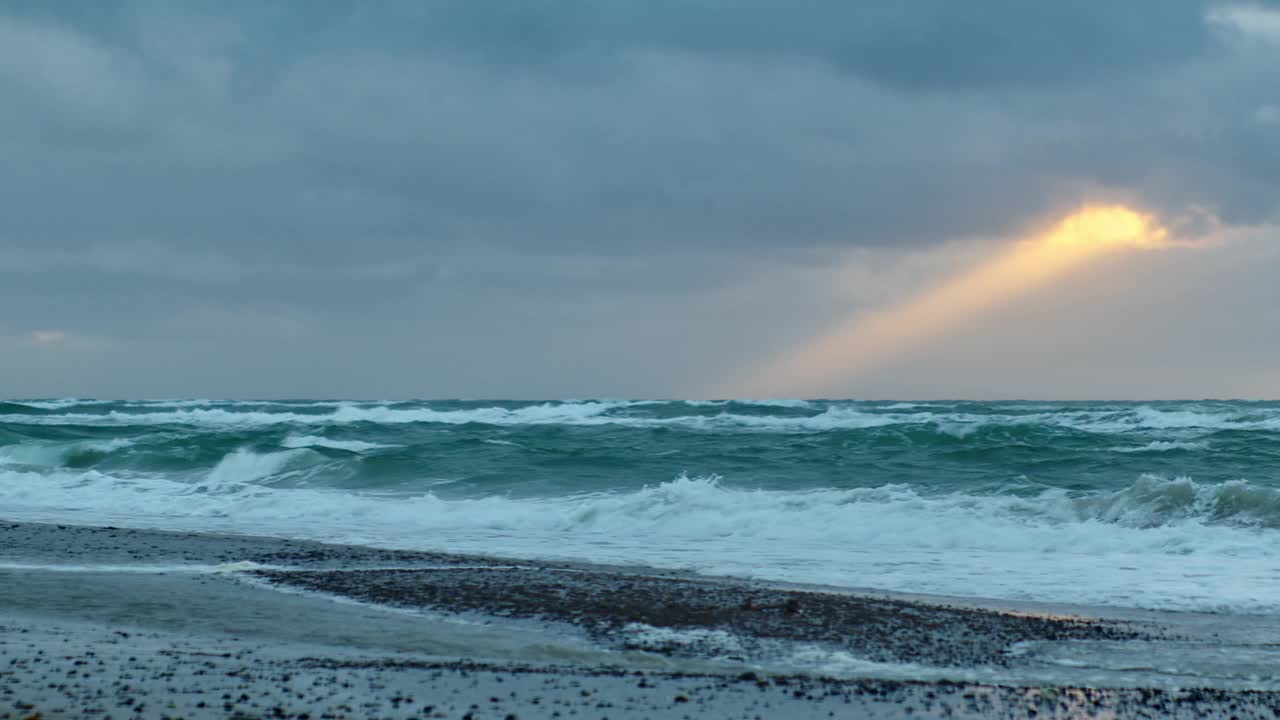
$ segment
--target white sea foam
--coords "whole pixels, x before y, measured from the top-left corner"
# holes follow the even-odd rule
[[[46,400],[30,400],[14,401],[23,405],[39,409],[50,410],[60,410],[70,407],[109,404],[111,401],[91,399],[85,399],[69,397],[65,398]]]
[[[1113,452],[1128,453],[1163,452],[1182,450],[1204,450],[1209,448],[1209,443],[1201,441],[1164,441],[1156,440],[1141,446],[1111,448]]]
[[[183,424],[202,426],[252,427],[285,424],[345,424],[365,422],[384,424],[425,423],[458,424],[476,423],[493,425],[596,424],[602,421],[600,416],[612,410],[650,403],[611,401],[587,401],[575,403],[546,403],[509,408],[499,406],[445,410],[422,407],[394,407],[350,402],[321,404],[307,407],[333,408],[332,412],[310,413],[282,411],[238,410],[233,407],[198,407],[147,412],[126,412],[117,410],[102,414],[14,415],[5,416],[5,421],[35,424],[138,425]]]
[[[909,410],[914,409],[935,407],[936,403],[906,402],[896,402],[883,407],[883,409],[890,410]]]
[[[228,456],[202,484],[156,476],[113,476],[97,472],[0,470],[0,507],[7,518],[196,530],[237,531],[392,547],[693,568],[704,572],[916,592],[1185,609],[1280,610],[1280,548],[1272,538],[1280,507],[1280,492],[1242,482],[1202,485],[1183,479],[1144,478],[1122,492],[1082,498],[1055,491],[1029,498],[1006,495],[923,495],[902,486],[797,492],[730,489],[711,479],[681,478],[632,492],[537,498],[444,499],[431,494],[374,494],[268,485],[308,450],[257,455],[243,450]]]
[[[78,443],[74,446],[78,450],[87,450],[106,453],[114,452],[118,450],[134,446],[137,440],[126,438],[112,438],[107,440],[87,441]]]
[[[237,403],[185,401],[99,413],[68,412],[51,415],[7,415],[4,422],[33,424],[138,425],[182,424],[198,426],[239,428],[292,424],[296,425],[433,423],[455,425],[472,423],[499,426],[552,425],[613,425],[625,427],[675,427],[720,431],[822,432],[902,425],[932,426],[942,432],[962,437],[987,426],[1039,426],[1108,434],[1160,430],[1195,435],[1221,430],[1280,430],[1280,407],[1263,407],[1242,409],[1193,404],[1187,407],[1119,406],[1067,409],[1044,406],[1007,406],[1002,413],[970,413],[959,407],[927,403],[881,406],[845,402],[827,403],[794,400],[745,401],[762,407],[772,405],[784,409],[822,409],[809,415],[730,412],[723,402],[691,403],[681,402],[595,400],[503,406],[449,408],[363,402],[274,403]],[[692,413],[673,416],[654,413],[650,407],[662,405],[686,406]],[[695,411],[718,405],[727,409],[714,415]]]
[[[719,629],[687,628],[678,629],[674,628],[657,627],[641,623],[627,623],[620,631],[624,646],[630,649],[667,653],[693,653],[701,656],[720,657],[738,656],[745,652],[740,639],[731,633]]]
[[[1209,412],[1189,409],[1161,409],[1148,406],[1139,406],[1116,411],[1084,411],[1025,416],[1025,421],[1057,425],[1094,432],[1109,433],[1149,430],[1280,430],[1280,412],[1274,409],[1263,412],[1247,414],[1236,411]]]
[[[108,564],[31,563],[0,561],[0,570],[11,571],[71,573],[83,573],[88,574],[103,573],[118,574],[122,573],[143,574],[226,574],[256,570],[273,569],[281,567],[245,561],[214,565],[202,564]]]
[[[220,573],[230,573],[243,572],[267,569],[273,567],[250,561],[239,561],[233,562],[223,563],[214,567],[215,572]]]
[[[242,448],[227,455],[209,472],[204,481],[193,488],[194,492],[224,493],[239,490],[245,486],[277,475],[290,463],[308,454],[307,449],[296,449],[270,453],[257,453]]]
[[[383,444],[357,440],[336,440],[318,436],[306,436],[290,435],[281,442],[282,447],[295,449],[300,448],[319,447],[342,450],[359,453],[367,452],[371,450],[393,448],[402,446],[390,444]]]
[[[774,399],[755,399],[743,400],[737,401],[743,404],[752,405],[762,407],[791,408],[808,408],[813,406],[813,402],[808,400],[798,399],[776,398]]]
[[[870,677],[878,679],[976,681],[998,682],[1007,678],[986,667],[961,668],[927,666],[915,663],[896,663],[872,661],[845,651],[814,645],[802,645],[781,660],[780,665],[785,668],[831,677]]]

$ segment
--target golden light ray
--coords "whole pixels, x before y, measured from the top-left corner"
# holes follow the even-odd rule
[[[803,347],[750,372],[726,388],[728,397],[811,397],[837,381],[850,379],[922,344],[955,323],[966,320],[1034,288],[1042,286],[1102,256],[1127,249],[1153,249],[1170,247],[1169,232],[1152,216],[1118,205],[1085,207],[1062,220],[1042,235],[1020,242],[984,264],[914,298],[883,311],[851,318]]]

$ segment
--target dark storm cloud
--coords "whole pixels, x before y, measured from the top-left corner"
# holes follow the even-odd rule
[[[501,0],[388,0],[374,4],[324,0],[308,3],[304,11],[291,0],[188,3],[186,14],[228,19],[250,43],[267,45],[242,51],[269,68],[273,56],[313,54],[374,46],[398,52],[449,51],[515,65],[591,62],[635,50],[675,51],[752,59],[812,59],[909,89],[1057,82],[1185,59],[1207,46],[1203,0],[1138,0],[1122,3],[1093,0],[1048,4],[1001,0],[967,3],[932,0],[845,3],[821,0],[780,3],[763,0],[652,0],[646,3],[615,0],[563,0],[554,3]],[[51,8],[46,2],[10,2],[28,15],[67,19],[103,37],[127,35],[132,29],[127,6],[109,2]],[[154,1],[146,8],[152,15],[172,17],[184,12]]]
[[[1232,222],[1261,222],[1277,214],[1280,40],[1268,34],[1264,4],[1230,6],[1187,0],[1034,2],[696,0],[513,2],[504,0],[49,3],[0,1],[0,303],[29,310],[0,321],[0,335],[52,326],[110,335],[171,330],[181,309],[220,308],[306,316],[360,308],[362,332],[401,327],[423,306],[457,305],[497,323],[517,303],[654,298],[737,282],[745,267],[819,265],[851,247],[925,248],[960,236],[1004,234],[1086,199],[1129,199],[1169,215],[1204,206]]]
[[[1088,162],[1110,163],[1113,148],[1070,153],[1069,172],[1014,154],[1018,143],[1049,145],[1035,106],[1018,116],[1001,113],[1002,95],[1037,97],[1063,87],[1086,88],[1072,112],[1086,122],[1106,117],[1128,93],[1209,53],[1213,37],[1202,2],[1034,4],[1018,2],[767,3],[601,2],[523,3],[453,0],[428,3],[238,3],[176,7],[162,3],[90,4],[63,18],[44,4],[24,4],[3,26],[13,45],[7,53],[5,129],[23,166],[4,183],[22,202],[6,222],[10,234],[46,245],[130,238],[233,248],[246,257],[312,248],[299,262],[373,251],[394,255],[427,245],[478,240],[535,248],[678,243],[818,245],[936,240],[940,234],[1004,230],[1022,212],[1040,212],[1061,190],[1058,181],[1089,176]],[[1160,125],[1125,128],[1160,141]],[[984,155],[974,149],[1006,142]]]
[[[604,2],[514,3],[497,0],[450,0],[433,4],[417,18],[429,43],[465,53],[480,53],[502,62],[524,63],[606,56],[633,49],[666,50],[751,59],[811,59],[906,90],[953,90],[981,86],[1056,83],[1183,60],[1202,51],[1209,41],[1203,22],[1204,2],[1176,0],[1119,3],[1095,0],[1067,3],[1031,3],[1009,0],[962,3],[939,0],[845,3],[817,0],[781,3],[758,0],[731,2]]]

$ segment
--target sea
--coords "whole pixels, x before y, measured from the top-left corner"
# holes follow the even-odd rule
[[[811,584],[936,595],[1148,609],[1262,614],[1280,610],[1280,403],[1219,401],[1169,402],[879,402],[848,400],[698,401],[588,399],[543,401],[106,400],[68,398],[0,401],[0,519],[252,534],[386,547],[649,566]]]

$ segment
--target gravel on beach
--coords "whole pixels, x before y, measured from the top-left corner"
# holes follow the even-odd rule
[[[810,646],[882,663],[914,663],[937,668],[1004,667],[1019,660],[1009,649],[1026,642],[1117,642],[1158,640],[1163,631],[1154,625],[854,592],[840,592],[658,570],[402,552],[265,538],[0,522],[0,718],[324,718],[779,718],[1274,717],[1280,710],[1280,693],[1250,690],[1093,687],[838,677],[771,670],[752,664],[772,650]],[[733,650],[674,639],[733,638]]]

